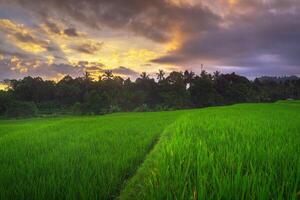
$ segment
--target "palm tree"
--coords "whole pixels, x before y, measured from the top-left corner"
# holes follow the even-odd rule
[[[140,75],[140,76],[142,80],[146,80],[149,79],[149,75],[145,72],[142,72]]]
[[[221,73],[222,72],[216,71],[213,73],[213,79],[216,80],[220,77]]]
[[[184,73],[184,78],[185,84],[190,84],[194,78],[195,77],[195,73],[191,71],[189,72],[187,69]]]
[[[103,80],[110,80],[114,77],[112,71],[111,70],[107,70],[103,72],[105,73],[103,75],[102,73]]]
[[[165,79],[164,74],[165,76],[165,72],[164,71],[160,69],[158,73],[156,73],[157,77],[157,78],[159,82]]]

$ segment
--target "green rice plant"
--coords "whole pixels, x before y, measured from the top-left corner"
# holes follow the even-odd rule
[[[203,109],[166,112],[128,113],[113,114],[104,116],[46,118],[42,119],[0,120],[0,199],[158,199],[298,199],[300,188],[300,148],[300,104],[296,102],[282,102],[270,104],[244,104],[222,107],[214,107]]]
[[[166,126],[186,111],[177,112],[149,113],[127,113],[88,117],[68,117],[41,119],[7,120],[0,120],[0,199],[112,199],[118,195],[125,181],[132,176],[148,152],[156,142],[160,134]]]
[[[121,193],[120,199],[295,199],[299,198],[300,184],[300,104],[281,104],[245,104],[223,107],[203,109],[186,115],[165,130],[159,142],[135,175]]]

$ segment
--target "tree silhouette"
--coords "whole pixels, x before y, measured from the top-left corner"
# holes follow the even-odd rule
[[[121,76],[114,76],[111,70],[106,70],[100,77],[99,81],[94,81],[91,77],[90,73],[86,72],[82,77],[73,78],[67,75],[57,82],[45,80],[39,77],[28,77],[18,80],[10,80],[6,82],[10,84],[10,90],[0,92],[0,114],[4,115],[9,111],[15,113],[25,112],[26,109],[31,110],[35,104],[41,113],[53,113],[74,110],[74,113],[91,114],[96,114],[105,113],[122,110],[127,111],[138,110],[142,111],[149,110],[174,109],[200,107],[219,105],[224,105],[243,102],[273,102],[277,100],[290,98],[295,99],[300,99],[300,79],[297,77],[263,77],[250,81],[246,77],[240,76],[234,73],[228,74],[223,74],[217,71],[211,74],[203,70],[198,75],[191,71],[178,72],[174,71],[167,76],[163,70],[159,70],[156,74],[157,81],[144,71],[134,82],[129,79],[124,80]]]
[[[102,75],[102,79],[105,80],[111,80],[113,78],[113,74],[111,70],[105,70],[103,74]]]
[[[160,82],[165,79],[164,75],[165,77],[165,72],[164,71],[160,69],[158,73],[156,73],[157,77],[157,80]]]
[[[148,80],[149,79],[149,75],[145,72],[143,72],[140,74],[140,78],[144,80]]]

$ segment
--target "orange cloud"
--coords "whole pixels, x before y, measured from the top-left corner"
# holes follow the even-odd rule
[[[168,52],[174,51],[180,48],[184,41],[184,35],[182,31],[178,28],[174,28],[172,35],[172,37],[171,41],[166,44],[165,47]]]
[[[7,34],[7,39],[13,44],[19,48],[25,51],[33,53],[40,53],[46,51],[45,45],[46,47],[48,43],[49,42],[42,40],[38,39],[35,35],[35,31],[28,28],[21,24],[14,23],[13,21],[6,19],[0,19],[0,25],[1,31]]]
[[[38,44],[31,42],[25,43],[27,42],[21,42],[15,39],[13,36],[9,35],[8,38],[14,45],[27,52],[34,53],[34,54],[39,53],[45,52],[46,50],[46,48],[39,44]]]
[[[235,5],[240,2],[239,1],[239,0],[228,0],[228,3],[231,5]]]

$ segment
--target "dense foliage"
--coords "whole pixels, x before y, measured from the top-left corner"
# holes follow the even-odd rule
[[[276,78],[266,77],[258,78],[253,81],[248,80],[246,77],[240,76],[234,73],[228,74],[222,74],[218,72],[211,74],[203,71],[198,75],[190,71],[180,72],[173,71],[166,77],[164,71],[160,70],[157,74],[157,79],[151,78],[148,74],[143,73],[134,81],[113,75],[111,71],[106,71],[97,81],[92,79],[87,72],[83,77],[73,78],[70,76],[66,76],[57,83],[53,81],[45,80],[39,77],[26,77],[20,80],[10,80],[6,81],[10,84],[10,90],[0,93],[0,114],[6,114],[12,101],[27,102],[35,102],[41,114],[48,114],[66,111],[76,114],[97,114],[121,111],[135,111],[164,110],[201,107],[247,102],[272,102],[277,100],[291,98],[296,99],[300,99],[300,79],[296,77],[290,77]]]
[[[10,103],[6,111],[7,118],[8,117],[33,117],[37,115],[37,112],[38,110],[36,106],[33,102],[26,102],[18,101],[14,101]]]

